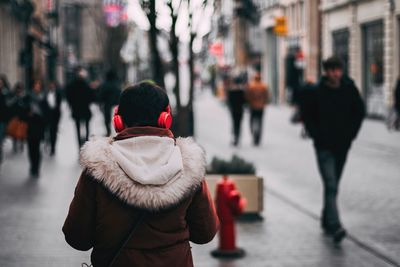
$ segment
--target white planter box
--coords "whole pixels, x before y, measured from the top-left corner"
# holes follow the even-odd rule
[[[228,178],[234,181],[237,189],[241,194],[247,200],[247,204],[245,208],[244,213],[259,213],[263,211],[263,178],[252,175],[230,174],[232,175],[228,175]],[[215,198],[215,192],[217,182],[222,179],[223,175],[213,174],[211,175],[206,175],[206,181],[213,198]]]

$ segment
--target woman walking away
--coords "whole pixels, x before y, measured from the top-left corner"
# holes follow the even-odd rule
[[[8,82],[6,76],[2,75],[0,75],[0,163],[1,165],[3,154],[3,143],[6,131],[6,127],[8,119],[7,95],[8,93],[9,87]]]
[[[88,250],[92,248],[91,262],[94,267],[117,266],[177,266],[182,267],[193,266],[191,251],[189,241],[201,244],[211,241],[217,232],[219,222],[204,178],[205,172],[205,152],[190,138],[175,138],[169,128],[172,122],[168,96],[159,86],[144,82],[128,88],[122,92],[113,120],[117,135],[113,138],[106,137],[90,140],[81,149],[81,163],[84,169],[76,187],[74,196],[63,229],[66,241],[74,248],[80,250]]]
[[[228,102],[229,108],[231,115],[232,121],[233,143],[232,141],[233,146],[238,146],[239,144],[241,129],[241,124],[244,112],[245,96],[244,92],[246,85],[244,74],[239,73],[234,76],[232,80],[227,83],[228,85],[227,94],[228,92]]]
[[[263,127],[263,119],[264,109],[268,102],[269,94],[268,90],[268,86],[261,80],[261,73],[256,73],[252,81],[248,84],[246,92],[246,98],[250,108],[250,128],[253,138],[253,143],[255,146],[259,146],[262,137]]]
[[[46,127],[47,139],[50,145],[50,154],[52,157],[55,153],[56,143],[57,139],[58,127],[61,115],[61,110],[62,94],[60,90],[55,81],[49,81],[48,88],[46,98],[48,108],[46,112],[46,117],[47,123]]]
[[[42,83],[39,79],[34,83],[32,91],[30,95],[28,95],[28,107],[27,120],[28,128],[27,135],[28,149],[28,153],[30,164],[30,173],[33,178],[37,178],[39,174],[41,159],[40,143],[43,139],[45,125],[44,118],[44,113],[46,109],[46,101],[45,96],[42,89]]]
[[[13,140],[13,149],[14,153],[22,152],[24,147],[24,143],[26,139],[26,123],[28,112],[28,100],[30,98],[26,95],[25,90],[21,82],[17,82],[14,87],[8,98],[8,104],[10,111],[10,124],[12,120],[18,120],[20,124],[25,124],[25,131],[21,131],[19,135],[10,136]]]
[[[106,136],[109,136],[111,133],[111,124],[112,108],[118,104],[119,98],[121,92],[120,85],[117,74],[111,70],[107,72],[105,82],[100,86],[99,93],[99,103],[103,112],[105,128],[106,128]]]
[[[396,119],[394,124],[394,128],[397,130],[400,130],[400,75],[399,75],[396,86],[395,91],[395,97],[394,106],[396,114]]]

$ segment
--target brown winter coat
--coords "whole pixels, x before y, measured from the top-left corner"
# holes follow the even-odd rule
[[[246,99],[249,105],[252,110],[262,110],[267,103],[268,101],[268,88],[262,81],[255,79],[249,83],[249,84],[246,91]]]
[[[174,140],[171,133],[166,130],[159,130],[145,126],[144,128],[131,128],[119,135],[118,141],[113,140],[101,139],[90,141],[83,147],[81,154],[81,160],[84,170],[78,182],[68,215],[63,228],[66,240],[73,248],[80,250],[88,250],[93,248],[91,260],[94,267],[108,266],[120,244],[125,240],[134,223],[138,218],[141,210],[145,210],[145,217],[115,262],[114,267],[123,266],[155,267],[160,266],[193,266],[189,241],[200,244],[206,243],[212,240],[217,231],[219,223],[211,197],[204,179],[204,169],[205,163],[203,150],[190,139],[180,139]],[[114,142],[119,142],[119,140],[134,141],[134,147],[140,150],[141,141],[145,141],[145,147],[150,142],[168,142],[173,139],[182,156],[183,169],[176,179],[161,185],[144,185],[129,178],[113,157],[112,147]]]

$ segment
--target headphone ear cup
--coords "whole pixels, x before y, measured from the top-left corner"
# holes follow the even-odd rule
[[[124,124],[122,120],[122,118],[118,113],[118,107],[115,107],[114,111],[113,122],[114,128],[117,133],[121,132],[125,128]]]
[[[162,112],[159,117],[158,120],[158,126],[162,128],[170,129],[172,124],[172,117],[170,113],[168,112]]]

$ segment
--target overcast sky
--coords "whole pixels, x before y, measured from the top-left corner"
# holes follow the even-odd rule
[[[198,37],[202,37],[210,31],[211,25],[211,17],[213,12],[212,1],[211,1],[203,12],[201,6],[203,0],[192,0],[190,9],[194,11],[193,19],[195,28],[197,29]],[[129,19],[134,21],[141,29],[148,30],[149,24],[147,19],[139,4],[139,0],[128,0],[128,13]],[[187,42],[189,39],[189,30],[187,26],[188,22],[188,11],[187,2],[183,0],[179,13],[176,30],[179,37],[182,42]],[[170,16],[168,7],[165,5],[165,1],[156,1],[156,7],[158,15],[157,20],[157,28],[169,31],[171,26]],[[175,8],[177,9],[180,0],[175,0],[174,3]],[[196,45],[196,46],[201,45],[201,43]]]

